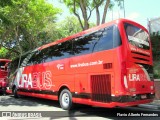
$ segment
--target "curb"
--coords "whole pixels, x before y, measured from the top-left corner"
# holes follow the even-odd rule
[[[151,109],[156,109],[156,110],[160,109],[160,105],[157,105],[152,103],[150,104],[142,104],[138,105],[138,107]]]

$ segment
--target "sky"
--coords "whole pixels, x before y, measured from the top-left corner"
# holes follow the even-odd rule
[[[147,20],[160,17],[160,9],[159,4],[160,6],[160,0],[124,0],[125,12],[125,18],[128,19],[132,20],[139,23],[145,27],[147,28]],[[59,2],[59,0],[48,0],[48,2],[52,4],[56,7],[58,7],[62,9],[63,10],[62,14],[58,16],[58,21],[64,20],[65,18],[65,17],[73,15],[69,12],[69,11],[67,7],[62,3]],[[124,18],[124,11],[119,9],[116,5],[115,6],[112,11],[110,10],[108,11],[106,19],[106,22],[108,22],[112,20],[120,18]],[[95,22],[96,24],[95,18],[96,16],[95,11],[91,17],[91,22]],[[103,8],[100,9],[101,13],[103,13]]]

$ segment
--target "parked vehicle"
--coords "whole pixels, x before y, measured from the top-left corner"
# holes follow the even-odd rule
[[[16,71],[16,73],[12,79],[12,90],[15,97],[22,95],[43,98],[47,99],[58,100],[63,109],[68,110],[72,107],[73,103],[87,104],[88,105],[103,107],[115,107],[119,106],[121,107],[132,106],[152,102],[155,94],[153,76],[153,70],[152,49],[148,31],[141,25],[132,21],[124,19],[119,19],[90,29],[62,39],[58,41],[42,46],[28,53],[23,58],[25,59],[20,59],[21,63]],[[14,72],[16,70],[10,70]]]
[[[8,83],[7,81],[7,77],[6,79],[8,72],[8,68],[7,67],[9,62],[11,62],[11,60],[7,59],[0,59],[0,93],[1,91],[4,95],[6,92],[6,87]]]

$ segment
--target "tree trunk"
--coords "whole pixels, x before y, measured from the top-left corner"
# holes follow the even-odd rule
[[[104,1],[104,0],[99,1],[99,2],[95,0],[93,0],[94,4],[95,4],[96,12],[97,23],[97,27],[100,23],[100,15],[99,8]]]
[[[107,0],[104,8],[103,16],[102,20],[102,24],[105,23],[107,11],[110,3],[110,0]]]
[[[84,21],[84,29],[83,30],[89,29],[89,25],[87,15],[87,9],[86,0],[80,0],[80,8],[81,8]]]
[[[97,27],[100,23],[100,15],[98,7],[96,7],[96,11],[97,23]]]
[[[19,37],[19,26],[16,26],[15,31],[15,36],[17,43],[18,41],[19,52],[22,53],[22,48],[20,44]]]
[[[74,12],[74,14],[78,19],[81,26],[82,30],[84,30],[84,27],[80,18],[79,14],[76,13],[76,0],[74,0],[74,5],[73,3],[74,7],[73,14]]]

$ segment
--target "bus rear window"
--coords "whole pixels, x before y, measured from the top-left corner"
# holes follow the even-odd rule
[[[124,24],[125,28],[126,34],[128,38],[129,43],[139,48],[146,49],[144,50],[148,50],[150,49],[149,40],[149,36],[147,32],[140,28],[131,24],[126,23]]]

